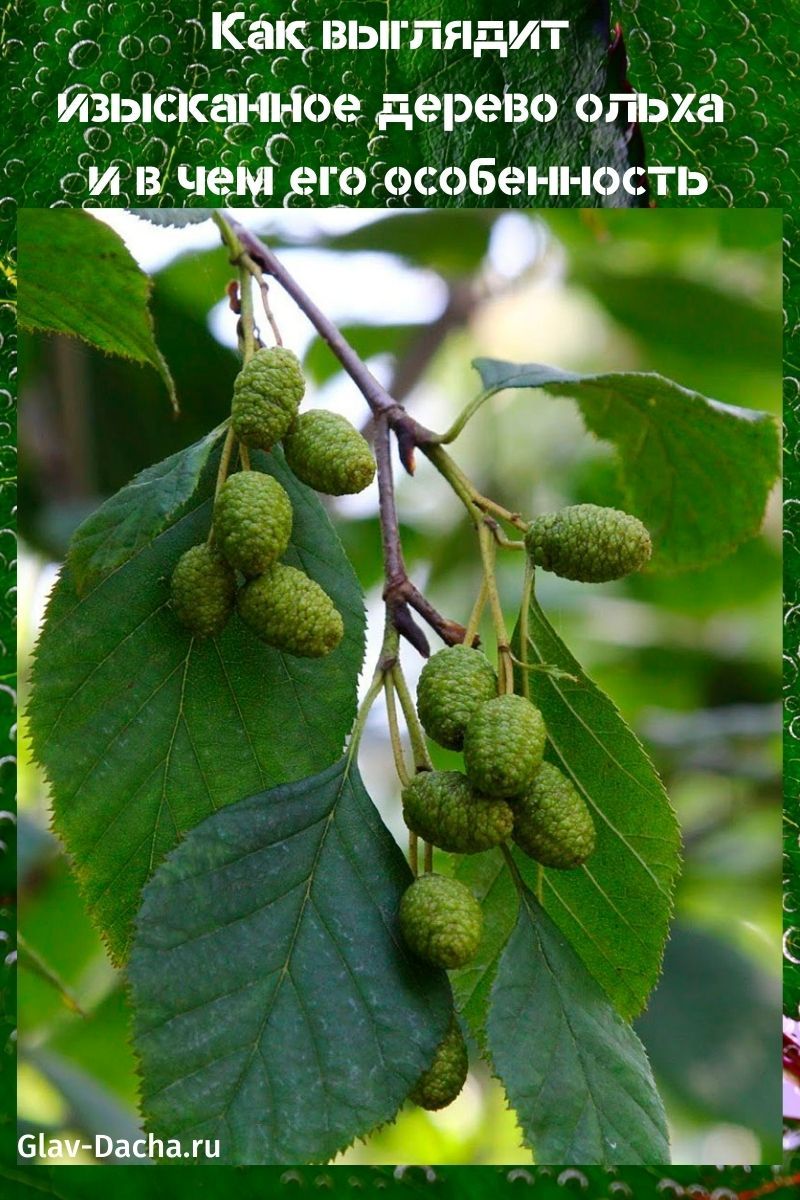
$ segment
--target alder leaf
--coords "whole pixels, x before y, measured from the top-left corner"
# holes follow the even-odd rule
[[[83,210],[21,209],[17,227],[18,247],[18,314],[21,327],[77,337],[109,353],[153,366],[165,382],[173,405],[177,409],[174,385],[167,365],[156,344],[149,309],[150,281],[136,263],[118,233]]]
[[[500,851],[495,849],[480,854],[466,855],[459,858],[455,871],[456,878],[470,889],[480,903],[483,915],[483,932],[477,952],[469,964],[451,973],[450,977],[458,1010],[468,1023],[473,1035],[481,1046],[485,1046],[486,1024],[491,987],[502,952],[516,924],[518,905],[517,891]]]
[[[502,955],[492,989],[487,1030],[489,1052],[525,1137],[539,1163],[607,1165],[670,1162],[665,1116],[642,1045],[631,1027],[617,1014],[604,993],[528,889],[521,889],[518,922]]]
[[[129,559],[179,516],[196,492],[209,457],[226,429],[219,427],[196,443],[145,469],[92,514],[77,530],[70,544],[68,559],[78,594],[82,595]]]
[[[687,389],[655,373],[611,373],[581,375],[540,364],[516,364],[481,357],[473,362],[490,394],[509,388],[542,388],[555,395],[574,397],[589,431],[616,445],[628,507],[646,524],[654,541],[653,567],[671,570],[698,568],[723,556],[760,530],[769,493],[779,470],[779,438],[777,424],[769,414],[722,404]]]
[[[165,1137],[220,1139],[220,1162],[239,1164],[288,1163],[325,1160],[394,1115],[429,1063],[448,1026],[452,1005],[446,975],[415,960],[404,947],[397,924],[398,903],[412,876],[400,850],[382,823],[361,782],[356,765],[346,757],[317,776],[250,797],[213,815],[193,830],[162,865],[145,889],[129,971],[135,1016],[134,1041],[141,1061],[143,1109],[150,1129]]]
[[[528,614],[527,662],[549,664],[574,677],[576,682],[540,671],[519,672],[518,691],[528,686],[530,696],[542,712],[548,730],[548,755],[572,780],[592,811],[597,834],[596,850],[580,868],[562,871],[542,868],[542,904],[622,1015],[628,1019],[640,1013],[659,974],[672,908],[672,898],[679,867],[679,829],[662,784],[642,746],[609,697],[592,683],[548,622],[534,596]],[[536,892],[537,865],[526,859],[520,870]],[[519,625],[513,638],[521,658]]]
[[[294,478],[279,454],[255,456],[253,463],[275,475],[290,495],[294,512],[292,539],[285,561],[306,571],[329,593],[344,617],[345,635],[338,649],[322,660],[288,657],[260,643],[234,614],[220,637],[199,642],[179,625],[169,605],[169,578],[179,555],[208,535],[218,450],[210,458],[195,497],[170,524],[109,575],[79,597],[70,566],[65,567],[51,597],[32,672],[30,716],[33,749],[50,780],[55,826],[73,858],[86,901],[116,960],[124,958],[142,886],[158,862],[185,832],[214,811],[262,789],[309,775],[329,765],[339,755],[355,714],[356,686],[364,645],[364,611],[361,589],[318,497]],[[157,505],[148,506],[144,496],[156,529],[162,523]],[[162,477],[155,471],[146,489],[159,490]]]

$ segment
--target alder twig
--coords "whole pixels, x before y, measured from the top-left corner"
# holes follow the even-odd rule
[[[388,416],[382,415],[376,420],[374,444],[378,475],[380,523],[383,548],[385,583],[383,597],[394,626],[425,657],[429,656],[430,648],[425,635],[414,619],[411,609],[418,613],[438,634],[449,645],[462,641],[465,633],[464,626],[441,615],[409,578],[403,557],[396,506],[392,467]]]
[[[401,460],[408,473],[414,473],[414,449],[434,444],[438,436],[412,418],[372,374],[332,321],[322,312],[271,250],[254,234],[229,215],[215,214],[215,220],[234,263],[263,283],[262,272],[270,276],[289,294],[323,339],[362,393],[373,415],[376,427],[374,444],[377,467],[380,521],[385,575],[384,602],[393,625],[425,658],[431,654],[427,637],[414,618],[414,611],[449,645],[463,641],[466,627],[443,616],[420,591],[408,576],[403,557],[396,506],[389,431],[395,435]]]
[[[275,280],[292,298],[309,320],[361,392],[375,417],[384,416],[397,439],[401,459],[406,470],[414,474],[414,451],[416,447],[434,443],[438,436],[410,416],[373,375],[333,322],[320,310],[298,282],[265,243],[228,213],[224,219],[249,259]]]

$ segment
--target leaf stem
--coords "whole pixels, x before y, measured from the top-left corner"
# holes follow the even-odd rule
[[[229,424],[223,444],[219,462],[215,485],[214,496],[215,501],[223,484],[226,480],[232,456],[236,442],[235,434]],[[214,540],[214,529],[213,520],[207,538],[207,545],[212,547]]]
[[[497,517],[523,531],[527,529],[528,523],[519,513],[515,513],[480,493],[473,483],[442,446],[437,445],[430,447],[423,447],[423,452],[455,490],[472,515],[472,510],[476,509],[493,516]],[[517,549],[517,543],[504,543]]]
[[[513,665],[510,656],[510,645],[495,575],[495,547],[491,531],[482,520],[477,530],[488,598],[497,643],[499,686],[500,694],[514,693]]]
[[[392,666],[392,678],[406,723],[412,748],[416,770],[432,770],[433,766],[427,748],[424,732],[422,728],[399,661]]]
[[[241,314],[239,323],[243,364],[247,364],[254,354],[256,350],[255,324],[251,275],[240,258],[239,273]]]
[[[394,684],[391,672],[385,673],[383,682],[386,702],[388,724],[395,768],[402,787],[406,787],[409,781],[409,775],[406,764],[398,720]]]
[[[488,596],[485,575],[482,574],[481,583],[473,608],[468,621],[464,638],[464,644],[471,647],[476,640],[480,621]]]
[[[448,483],[464,505],[473,523],[477,529],[481,519],[481,515],[475,502],[476,492],[470,481],[443,447],[436,445],[422,448],[426,456]]]
[[[370,685],[359,707],[354,726],[352,731],[347,755],[348,767],[356,755],[368,716],[375,701],[383,689],[384,669],[380,662],[376,668]]]
[[[510,848],[507,843],[502,843],[500,847],[502,853],[507,867],[511,875],[517,889],[520,894],[524,893],[527,889],[511,852]]]
[[[491,530],[495,541],[500,547],[517,551],[523,551],[526,549],[524,540],[508,539],[497,523],[494,519],[486,516],[485,521]]]
[[[530,559],[526,558],[524,579],[520,606],[519,623],[520,645],[520,665],[522,669],[522,694],[526,699],[530,699],[530,683],[528,667],[529,622],[530,604],[534,589],[534,568]]]
[[[211,211],[212,220],[217,226],[219,230],[224,244],[228,250],[232,262],[236,263],[243,252],[243,248],[230,225],[220,211],[215,209]]]
[[[260,292],[262,306],[266,318],[270,326],[276,345],[281,347],[283,343],[281,333],[272,311],[269,296],[269,287],[258,265],[253,262],[249,255],[243,254],[242,261],[247,267],[257,282]]]
[[[495,394],[495,389],[485,389],[466,405],[460,414],[445,433],[439,436],[437,440],[441,444],[449,444],[457,438],[468,422],[491,396]]]

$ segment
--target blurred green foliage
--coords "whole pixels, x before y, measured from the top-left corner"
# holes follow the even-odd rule
[[[595,682],[610,694],[656,761],[683,826],[685,863],[665,973],[639,1029],[668,1105],[676,1161],[777,1161],[779,1156],[780,868],[779,829],[780,521],[771,507],[763,533],[711,568],[668,576],[646,575],[593,590],[545,575],[536,591],[550,619]],[[315,250],[308,289],[335,281],[351,340],[389,378],[402,379],[414,416],[444,429],[480,386],[469,360],[478,355],[549,363],[573,371],[655,370],[720,401],[779,413],[781,381],[780,214],[766,211],[643,212],[415,213],[370,219],[350,233],[293,231],[289,216],[259,226],[279,250]],[[152,304],[157,341],[174,377],[183,414],[174,421],[158,374],[106,357],[76,343],[30,334],[23,339],[19,525],[24,539],[21,670],[26,677],[44,590],[77,522],[137,471],[201,436],[226,415],[237,358],[212,332],[208,313],[223,297],[230,270],[221,249],[178,256],[156,274]],[[45,783],[27,761],[21,765],[21,927],[28,943],[76,997],[86,1016],[72,1012],[55,985],[23,968],[20,981],[21,1115],[30,1128],[90,1130],[107,1104],[108,1125],[135,1121],[136,1079],[127,1040],[125,992],[86,916],[65,859],[47,832]],[[525,514],[571,502],[616,503],[621,495],[611,449],[586,434],[569,399],[506,392],[478,413],[454,446],[454,454],[484,493]],[[405,1108],[396,1122],[347,1152],[347,1162],[527,1163],[497,1083],[477,1064],[463,1096],[441,1115]],[[457,504],[424,461],[413,479],[399,479],[398,495],[408,567],[441,610],[465,621],[478,583],[477,554]],[[417,271],[420,298],[436,287],[470,297],[441,325],[433,351],[418,316],[380,326],[381,288],[389,293],[397,260]],[[336,525],[366,590],[375,624],[383,569],[373,495],[333,506]],[[366,783],[394,832],[400,834],[399,803],[383,726],[372,721],[362,754]],[[377,257],[373,323],[352,320],[347,305],[347,264],[366,252]],[[340,395],[334,361],[318,341],[308,340],[308,367],[321,399]],[[500,585],[510,625],[519,599],[519,562],[501,560]],[[278,322],[290,302],[272,294]],[[450,765],[451,755],[436,750],[437,765]]]

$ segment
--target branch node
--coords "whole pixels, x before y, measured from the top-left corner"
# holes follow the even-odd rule
[[[400,635],[406,638],[424,659],[430,657],[430,645],[424,632],[415,622],[407,603],[403,602],[389,605],[393,623]]]
[[[399,420],[391,422],[393,427],[397,441],[399,455],[402,464],[407,473],[412,476],[415,472],[415,451],[418,444],[415,431],[409,428],[410,423],[406,420],[400,422]]]

